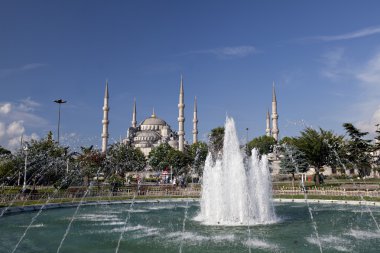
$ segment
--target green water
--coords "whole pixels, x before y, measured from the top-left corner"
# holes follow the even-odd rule
[[[303,204],[275,204],[275,211],[280,220],[277,224],[254,226],[250,227],[250,237],[247,227],[232,227],[204,226],[193,219],[199,210],[199,205],[195,203],[189,203],[188,212],[188,218],[185,223],[185,233],[182,232],[186,203],[142,204],[135,205],[128,222],[119,252],[153,253],[166,252],[179,252],[182,243],[182,252],[249,252],[249,246],[252,252],[320,252],[317,243],[307,207]],[[357,206],[315,204],[311,206],[324,252],[380,252],[380,235],[367,207]],[[124,227],[124,220],[128,214],[129,204],[113,205],[81,206],[60,252],[97,252],[101,253],[114,252],[121,232]],[[63,208],[61,209],[44,210],[34,223],[15,252],[56,252],[67,227],[76,208]],[[36,212],[31,212],[5,216],[0,219],[0,253],[11,252],[22,235]],[[370,207],[376,221],[380,222],[380,207]]]

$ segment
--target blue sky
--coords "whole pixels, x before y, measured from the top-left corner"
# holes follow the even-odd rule
[[[272,81],[276,84],[278,103],[280,137],[297,135],[305,126],[320,127],[343,134],[342,123],[352,122],[365,131],[374,131],[374,125],[380,122],[380,28],[380,1],[144,1],[1,1],[0,6],[0,145],[13,149],[18,146],[21,133],[28,138],[44,137],[49,130],[56,132],[58,106],[51,101],[61,98],[69,101],[62,108],[61,141],[74,147],[91,144],[100,145],[102,110],[105,80],[109,79],[110,97],[110,128],[111,142],[124,136],[130,124],[133,98],[137,100],[138,122],[151,115],[153,106],[158,116],[177,129],[179,80],[181,73],[184,77],[185,93],[186,138],[191,141],[193,98],[197,96],[198,102],[200,138],[204,139],[210,129],[223,124],[227,114],[235,118],[241,139],[246,138],[244,129],[248,127],[250,138],[264,134],[266,110],[270,108]]]

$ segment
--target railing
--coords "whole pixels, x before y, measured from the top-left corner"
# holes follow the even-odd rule
[[[322,190],[308,189],[310,190],[306,190],[307,195],[328,196],[353,196],[380,197],[380,192],[378,191],[359,190],[353,191],[338,190],[334,189],[330,190]],[[277,195],[303,195],[306,193],[300,189],[293,189],[291,190],[285,189],[281,190],[274,190],[273,193]]]
[[[149,187],[144,186],[140,187],[135,186],[123,188],[121,191],[114,191],[98,189],[96,187],[88,189],[81,187],[75,190],[69,189],[63,192],[25,193],[0,194],[0,204],[9,204],[13,202],[18,203],[26,201],[37,201],[44,202],[49,198],[56,202],[70,199],[74,202],[84,198],[84,201],[97,199],[102,200],[110,200],[127,198],[131,198],[135,195],[139,196],[154,197],[199,197],[201,193],[201,188],[164,187],[163,186]],[[315,189],[309,189],[305,191],[308,195],[327,196],[351,196],[380,197],[380,191],[358,190],[352,191],[348,191],[340,189],[329,189],[325,190]],[[303,195],[306,193],[297,187],[292,189],[283,189],[273,190],[273,195]]]
[[[100,190],[95,187],[92,189],[80,188],[76,190],[68,190],[64,192],[33,193],[22,193],[4,194],[0,194],[0,203],[7,203],[23,201],[43,201],[49,199],[59,200],[70,199],[77,201],[84,197],[84,200],[97,198],[106,200],[109,198],[110,200],[117,197],[122,198],[131,198],[135,195],[139,196],[156,197],[160,196],[167,197],[200,197],[200,189],[194,188],[165,187],[145,187],[147,186],[137,187],[131,187],[123,188],[122,191],[118,191]]]

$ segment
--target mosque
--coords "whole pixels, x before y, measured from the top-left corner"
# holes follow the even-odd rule
[[[139,148],[144,154],[147,157],[152,149],[163,143],[167,143],[172,147],[180,151],[184,151],[184,146],[189,143],[185,140],[184,121],[185,123],[184,110],[185,106],[184,99],[184,90],[183,79],[181,75],[178,108],[178,132],[174,131],[164,120],[157,117],[154,111],[150,117],[145,119],[138,126],[136,118],[137,117],[136,102],[134,100],[131,125],[128,129],[127,136],[123,139],[123,143],[129,144],[136,148]],[[273,83],[272,100],[272,130],[270,126],[270,120],[269,109],[267,113],[266,124],[266,136],[272,136],[277,142],[279,133],[278,125],[277,102],[274,85]],[[102,136],[102,152],[106,154],[109,135],[108,130],[109,121],[108,119],[109,107],[108,103],[109,101],[108,82],[106,82],[103,111],[103,118],[102,122],[103,126]],[[195,96],[194,100],[193,117],[193,128],[192,133],[193,137],[193,143],[197,143],[198,139],[198,128],[197,105],[197,100]]]

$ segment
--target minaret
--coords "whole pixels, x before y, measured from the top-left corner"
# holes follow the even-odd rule
[[[102,152],[105,153],[106,153],[108,140],[109,135],[108,132],[108,127],[109,123],[108,116],[109,109],[110,109],[108,105],[109,96],[108,87],[108,81],[107,79],[106,83],[104,100],[103,113],[103,118],[102,122],[103,126],[102,136],[101,134],[102,140]]]
[[[279,135],[278,122],[277,105],[276,95],[274,83],[273,81],[272,99],[272,136],[277,142],[278,140],[278,133]]]
[[[197,112],[197,99],[195,96],[194,102],[194,106],[193,123],[193,144],[197,143],[198,127],[197,128],[198,123]]]
[[[184,114],[184,110],[185,106],[184,102],[184,98],[183,79],[181,74],[180,88],[179,101],[178,107],[179,111],[178,123],[179,123],[178,135],[179,137],[179,145],[178,150],[180,151],[184,151],[184,134],[185,136],[184,127],[184,123],[185,119]]]
[[[133,111],[132,118],[131,127],[136,128],[137,124],[136,117],[136,99],[134,99]]]
[[[269,109],[268,109],[266,117],[266,136],[270,137],[271,136],[270,121],[270,116]]]

